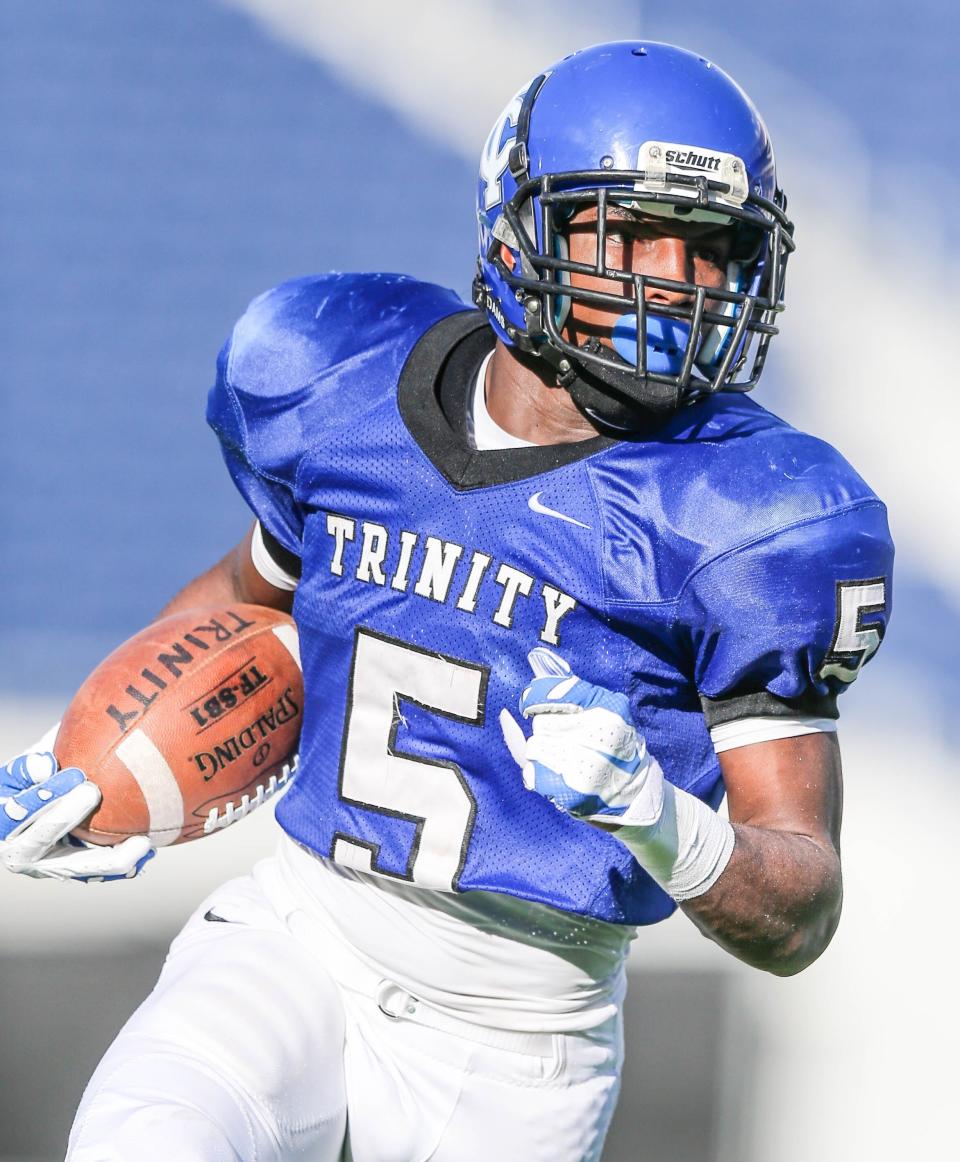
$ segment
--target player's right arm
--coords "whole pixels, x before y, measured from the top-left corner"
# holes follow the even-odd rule
[[[211,394],[211,419],[220,436],[231,473],[254,510],[272,527],[277,537],[256,521],[243,540],[208,570],[187,584],[160,612],[159,617],[193,608],[242,602],[290,611],[296,576],[301,514],[287,482],[295,476],[296,446],[286,450],[271,438],[272,426],[256,414],[241,417],[232,376],[254,388],[258,370],[271,363],[262,357],[274,341],[284,347],[284,328],[271,326],[279,305],[297,297],[297,283],[256,299],[219,355],[217,382]],[[114,847],[85,847],[74,850],[70,833],[99,805],[99,790],[78,770],[59,771],[52,749],[55,727],[34,748],[0,766],[0,865],[22,874],[79,879],[121,878],[137,874],[154,852],[146,837],[133,837]],[[258,397],[275,381],[267,374]]]
[[[234,602],[263,605],[289,613],[292,606],[294,579],[276,559],[280,552],[268,534],[264,537],[263,531],[255,521],[243,540],[207,571],[188,583],[162,610],[159,616],[165,616],[189,609],[205,606],[221,606]],[[272,582],[264,574],[273,576]]]
[[[114,846],[85,846],[70,840],[70,834],[100,803],[100,791],[76,768],[60,770],[51,750],[55,727],[37,746],[0,766],[0,863],[10,871],[36,878],[72,879],[81,881],[133,878],[155,853],[148,838],[135,835]],[[242,541],[213,566],[184,587],[162,610],[160,616],[203,606],[221,606],[236,602],[263,605],[289,612],[296,579],[275,559],[284,553],[255,522]]]

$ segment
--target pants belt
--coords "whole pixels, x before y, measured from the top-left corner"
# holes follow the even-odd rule
[[[303,941],[317,950],[323,965],[340,987],[373,1000],[385,1017],[395,1021],[408,1021],[446,1032],[461,1038],[507,1051],[546,1057],[554,1054],[554,1033],[526,1032],[489,1026],[451,1015],[422,1000],[395,982],[385,978],[342,945],[338,937],[305,911],[298,910],[287,918],[290,929]]]
[[[424,1002],[390,980],[379,980],[374,998],[381,1013],[393,1020],[407,1020],[449,1033],[462,1038],[503,1050],[537,1056],[551,1056],[554,1051],[554,1035],[547,1033],[530,1033],[487,1026],[452,1016]]]

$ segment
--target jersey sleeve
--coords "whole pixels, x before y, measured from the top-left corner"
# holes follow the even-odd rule
[[[890,613],[893,548],[882,503],[872,499],[796,524],[719,555],[698,569],[686,586],[680,613],[692,637],[695,678],[709,728],[742,719],[768,716],[837,718],[837,695],[850,685],[881,643]]]
[[[436,321],[467,309],[454,292],[400,274],[327,272],[285,282],[251,302],[219,355],[216,381],[209,395],[207,418],[219,438],[230,475],[264,528],[264,543],[276,558],[276,547],[298,559],[303,556],[306,464],[315,467],[325,450],[349,424],[349,413],[359,406],[375,406],[389,398],[394,406],[397,382],[410,351]]]
[[[312,371],[292,324],[299,289],[295,282],[270,290],[253,301],[240,318],[217,359],[216,380],[207,400],[207,421],[216,433],[230,476],[266,531],[288,552],[301,555],[303,516],[296,491],[296,479],[303,451],[301,410]]]
[[[296,281],[271,290],[254,301],[240,319],[218,356],[216,381],[208,397],[207,418],[218,437],[230,475],[265,530],[266,535],[297,558],[301,555],[304,518],[297,489],[297,472],[305,450],[303,434],[311,384],[318,370],[308,344],[304,343],[298,321],[300,289]]]

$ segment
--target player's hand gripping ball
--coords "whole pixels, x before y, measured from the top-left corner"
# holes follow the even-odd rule
[[[119,647],[90,676],[70,704],[53,747],[61,766],[81,768],[102,793],[102,801],[73,836],[97,844],[115,844],[130,836],[145,835],[157,846],[179,843],[213,833],[240,818],[281,790],[295,771],[302,714],[303,694],[296,629],[290,616],[269,608],[238,603],[224,608],[204,608],[178,613],[154,623]]]
[[[100,790],[76,768],[59,769],[54,754],[42,750],[23,754],[0,767],[0,861],[8,870],[33,877],[88,882],[134,878],[156,852],[145,836],[133,836],[114,846],[90,847],[69,835],[101,802]]]
[[[664,781],[659,764],[647,751],[645,740],[636,730],[626,696],[585,681],[571,673],[566,661],[540,646],[531,652],[530,661],[536,675],[520,697],[520,712],[533,723],[533,732],[526,742],[522,774],[525,786],[551,800],[558,808],[589,822],[647,827],[659,822],[663,809]]]

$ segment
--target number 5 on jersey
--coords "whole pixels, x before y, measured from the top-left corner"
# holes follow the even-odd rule
[[[838,582],[836,588],[837,612],[832,644],[819,671],[820,679],[833,676],[845,683],[854,682],[866,662],[879,647],[883,633],[883,624],[864,620],[884,612],[886,603],[886,582],[882,577],[859,581]]]
[[[476,812],[476,802],[461,768],[452,761],[430,759],[397,750],[397,732],[405,723],[400,703],[411,703],[427,711],[461,722],[483,726],[488,675],[488,668],[415,647],[360,627],[356,633],[340,767],[340,796],[344,802],[385,817],[410,822],[416,826],[405,869],[399,872],[383,866],[380,842],[337,833],[331,854],[335,861],[357,870],[391,876],[436,890],[455,891],[466,857]]]

